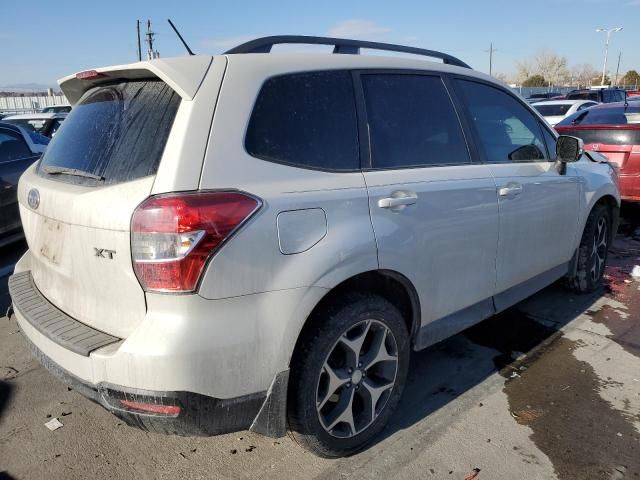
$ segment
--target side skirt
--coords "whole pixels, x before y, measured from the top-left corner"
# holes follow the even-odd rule
[[[487,299],[442,318],[436,320],[420,327],[414,343],[414,350],[420,350],[435,344],[472,326],[516,304],[566,275],[571,266],[571,261],[553,268]]]

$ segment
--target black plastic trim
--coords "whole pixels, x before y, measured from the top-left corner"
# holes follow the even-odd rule
[[[119,342],[121,339],[93,328],[71,317],[50,303],[39,291],[29,271],[24,271],[11,276],[8,281],[9,290],[14,308],[24,317],[26,321],[41,333],[52,341],[77,354],[87,356],[92,351],[113,343]]]
[[[268,36],[255,39],[237,46],[225,52],[225,54],[269,53],[274,45],[283,44],[334,45],[334,54],[359,54],[361,48],[376,50],[398,52],[426,56],[443,60],[444,63],[470,69],[471,67],[459,59],[443,52],[401,45],[385,43],[328,37],[292,35],[284,35],[280,36]]]

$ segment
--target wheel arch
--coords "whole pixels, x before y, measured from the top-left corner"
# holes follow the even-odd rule
[[[318,314],[332,303],[350,292],[366,292],[378,294],[394,305],[403,316],[412,345],[420,326],[421,310],[418,293],[413,284],[407,277],[398,272],[391,270],[380,269],[372,270],[353,275],[339,283],[329,290],[314,306],[301,327],[290,358],[290,364],[305,334],[316,326],[320,319]]]
[[[595,208],[600,205],[604,205],[609,208],[611,215],[611,221],[610,242],[612,242],[618,229],[620,210],[620,201],[610,193],[606,192],[593,201],[583,222],[581,232],[584,231],[587,219],[593,210]]]

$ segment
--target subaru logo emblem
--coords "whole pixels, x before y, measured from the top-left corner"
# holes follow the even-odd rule
[[[40,201],[40,197],[39,192],[36,188],[32,189],[28,192],[28,197],[27,199],[29,207],[35,210],[39,207]]]

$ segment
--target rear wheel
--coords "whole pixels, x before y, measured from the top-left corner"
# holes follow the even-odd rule
[[[605,270],[610,242],[612,238],[611,229],[611,211],[606,205],[597,205],[591,212],[587,220],[579,248],[577,252],[577,269],[575,275],[568,280],[569,285],[573,290],[586,293],[591,292],[601,286]]]
[[[390,303],[379,296],[367,294],[355,294],[327,309],[314,319],[314,329],[302,341],[293,360],[289,392],[289,426],[295,441],[321,457],[334,457],[352,454],[364,447],[384,426],[399,400],[405,381],[409,357],[409,339],[404,321],[399,311]]]

